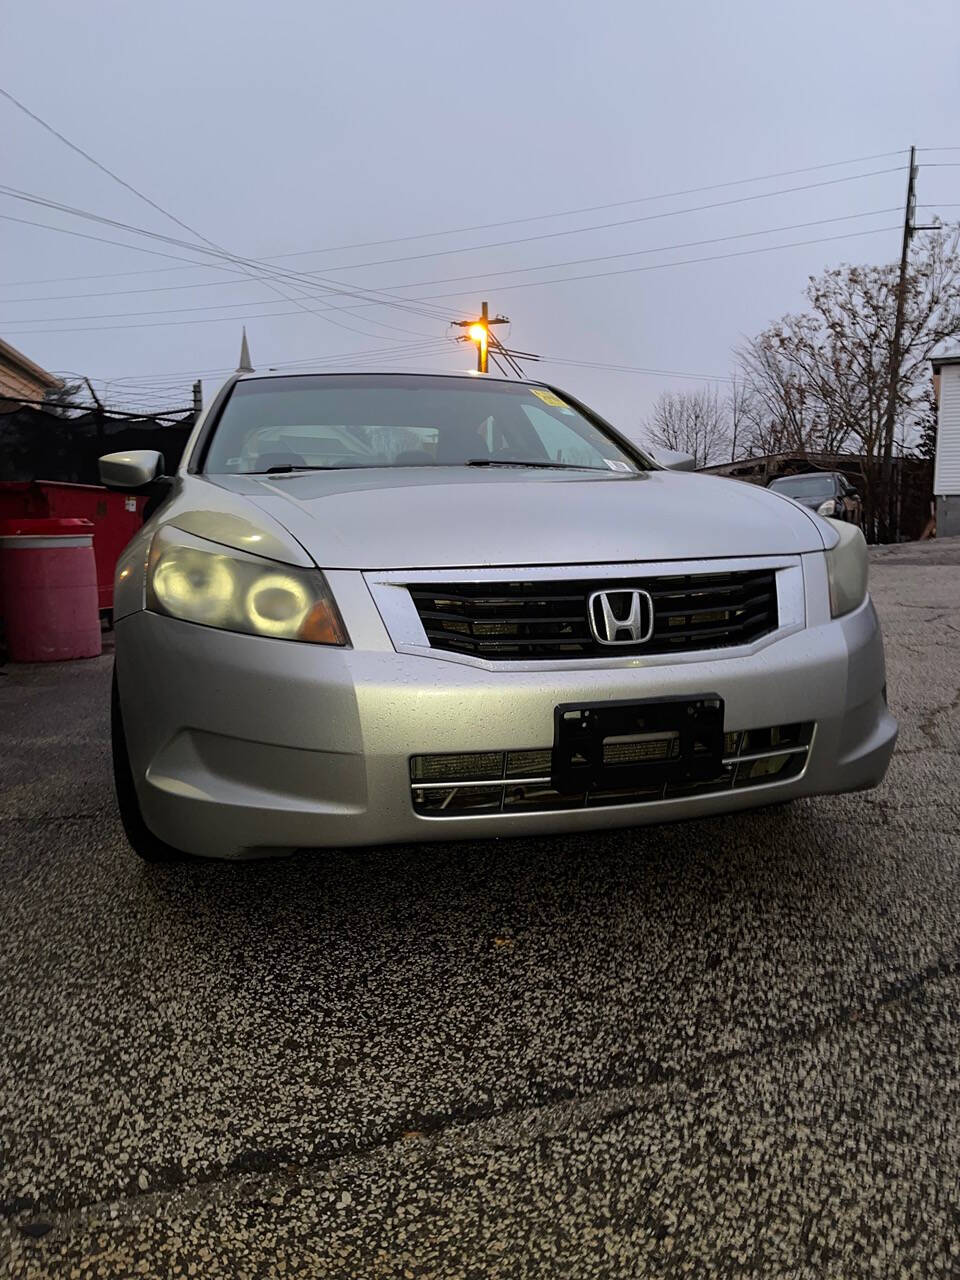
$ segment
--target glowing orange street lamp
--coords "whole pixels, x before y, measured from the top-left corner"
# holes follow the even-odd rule
[[[490,316],[487,301],[481,303],[481,313],[479,317],[463,320],[450,321],[465,331],[460,341],[473,341],[477,346],[478,357],[477,368],[478,373],[488,373],[488,352],[491,341],[491,326],[510,323],[508,317],[502,315]],[[494,336],[492,340],[496,351],[505,351]]]

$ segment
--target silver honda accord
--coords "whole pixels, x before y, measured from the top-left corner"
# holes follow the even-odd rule
[[[118,562],[115,596],[116,657],[112,715],[115,785],[124,827],[136,853],[155,861],[190,853],[237,859],[315,847],[591,830],[743,810],[801,796],[872,788],[884,778],[898,729],[887,707],[881,634],[867,588],[867,551],[858,528],[825,519],[766,489],[672,469],[690,460],[656,458],[569,394],[543,383],[463,375],[299,374],[233,376],[199,419],[173,478],[156,452],[112,454],[100,460],[105,485],[150,492],[153,513]]]

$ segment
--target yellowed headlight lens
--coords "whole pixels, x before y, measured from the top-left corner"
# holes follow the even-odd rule
[[[234,577],[227,557],[200,552],[186,547],[173,547],[163,553],[153,568],[153,589],[158,600],[166,610],[178,616],[188,616],[194,621],[215,625],[226,620],[231,610],[234,591]]]
[[[156,533],[149,554],[145,601],[147,608],[189,622],[255,635],[318,644],[343,646],[348,643],[347,633],[321,571],[288,567],[240,552],[231,553],[202,547],[202,538],[167,525]]]
[[[838,539],[836,545],[825,553],[829,586],[831,613],[833,617],[843,616],[858,607],[866,597],[868,582],[868,559],[866,545],[862,532],[853,525],[828,518],[827,522],[837,531]]]
[[[268,573],[257,578],[247,592],[245,602],[246,614],[256,631],[267,635],[295,637],[312,602],[310,595],[301,583],[290,575],[279,573]]]

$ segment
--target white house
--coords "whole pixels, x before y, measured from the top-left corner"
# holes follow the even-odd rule
[[[933,371],[938,405],[938,427],[933,486],[936,504],[937,533],[939,537],[960,535],[960,349],[952,349],[932,358]]]

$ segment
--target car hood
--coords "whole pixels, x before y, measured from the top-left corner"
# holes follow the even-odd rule
[[[217,477],[213,482],[236,513],[253,519],[250,503],[288,531],[321,568],[392,569],[602,563],[791,554],[824,549],[819,522],[790,502],[757,487],[716,477],[660,471],[633,474],[511,469],[482,470],[426,467],[318,472],[267,477]]]

